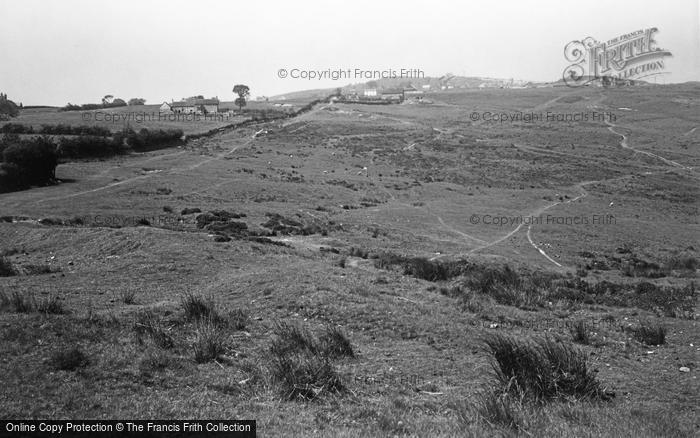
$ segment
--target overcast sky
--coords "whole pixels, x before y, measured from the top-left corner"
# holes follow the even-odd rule
[[[602,41],[640,29],[658,27],[657,45],[672,52],[673,58],[666,58],[667,72],[658,82],[682,82],[700,79],[700,12],[697,0],[652,1],[644,0],[565,2],[560,0],[477,2],[431,0],[427,1],[337,1],[329,0],[295,1],[282,0],[232,1],[198,1],[0,0],[0,90],[19,103],[59,105],[96,102],[107,93],[123,98],[142,97],[153,103],[199,94],[233,100],[232,87],[239,82],[250,86],[252,95],[273,95],[296,90],[333,87],[359,81],[307,80],[278,77],[278,69],[385,69],[418,68],[428,76],[439,76],[448,72],[461,75],[553,81],[560,78],[567,63],[562,50],[569,41],[590,36]]]

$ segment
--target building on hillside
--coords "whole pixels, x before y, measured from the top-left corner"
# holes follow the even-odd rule
[[[386,101],[399,102],[403,101],[404,97],[403,90],[399,89],[386,89],[382,90],[380,98]]]
[[[377,97],[377,89],[375,88],[367,88],[369,89],[365,89],[363,93],[364,97],[375,98]]]
[[[159,107],[160,112],[171,112],[172,110],[170,104],[166,102],[162,102],[164,103]]]
[[[403,89],[403,95],[404,99],[422,100],[424,94],[425,93],[421,90],[416,89],[413,85],[409,85]]]
[[[203,99],[196,98],[170,103],[171,110],[175,113],[190,114],[206,114],[217,113],[219,110],[219,100],[215,98],[209,99]]]

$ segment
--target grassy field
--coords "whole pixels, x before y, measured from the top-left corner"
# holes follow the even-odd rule
[[[37,130],[43,125],[99,126],[108,128],[113,132],[119,131],[128,126],[138,131],[143,128],[151,130],[156,129],[182,129],[185,135],[200,134],[215,129],[238,123],[250,119],[250,115],[245,113],[241,114],[237,112],[238,108],[230,102],[222,102],[219,113],[196,117],[183,114],[160,112],[160,104],[152,105],[139,105],[84,111],[61,111],[57,108],[32,108],[23,110],[19,116],[7,122],[0,122],[0,127],[7,123],[17,123],[30,126]],[[252,101],[245,107],[245,111],[256,110],[281,110],[272,103]],[[298,109],[301,105],[289,107],[289,110]]]
[[[297,118],[222,132],[173,149],[58,165],[60,184],[0,195],[0,330],[2,334],[0,416],[4,418],[256,418],[260,436],[697,436],[699,430],[697,270],[699,257],[698,192],[700,89],[686,84],[661,87],[453,91],[428,96],[431,103],[377,106],[323,103]],[[80,114],[27,110],[15,122],[82,124]],[[546,369],[536,385],[527,370]],[[188,132],[210,129],[176,126]]]

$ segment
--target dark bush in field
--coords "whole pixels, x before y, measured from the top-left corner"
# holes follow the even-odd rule
[[[182,297],[181,302],[182,307],[185,313],[185,319],[189,321],[206,319],[215,320],[221,319],[215,308],[215,304],[212,297],[205,298],[199,295],[188,293]]]
[[[667,331],[666,327],[650,321],[644,321],[637,327],[632,328],[633,335],[636,340],[647,345],[661,345],[665,343],[665,338]]]
[[[585,354],[572,345],[548,337],[531,340],[523,340],[500,334],[487,336],[484,340],[487,349],[495,359],[494,368],[501,385],[511,391],[539,401],[544,401],[555,398],[607,398],[606,394],[602,389],[593,372],[588,368]]]
[[[111,136],[111,132],[108,128],[100,126],[91,126],[83,125],[77,126],[61,124],[52,125],[44,124],[38,129],[35,130],[32,125],[24,125],[17,123],[8,123],[0,127],[0,133],[11,134],[32,134],[57,135],[97,136],[107,137]]]
[[[0,277],[7,277],[16,275],[16,271],[13,266],[11,262],[6,258],[0,256]]]
[[[377,256],[374,263],[375,267],[381,269],[390,269],[394,266],[398,266],[402,268],[405,275],[409,275],[432,282],[449,280],[464,274],[473,269],[474,265],[464,260],[446,261],[435,260],[419,257],[410,257],[389,253],[382,253]]]
[[[41,185],[51,182],[55,179],[55,169],[58,163],[56,149],[50,138],[46,137],[40,137],[35,139],[23,141],[19,143],[9,146],[3,151],[3,158],[4,162],[16,166],[20,171],[18,186]]]
[[[83,158],[106,157],[121,153],[123,152],[122,145],[116,141],[105,137],[89,136],[80,136],[70,138],[66,137],[59,140],[57,151],[60,158]]]
[[[341,329],[337,327],[328,327],[322,335],[319,340],[320,349],[324,355],[331,358],[344,357],[354,357],[354,351],[350,342]]]
[[[136,151],[146,151],[181,143],[183,135],[183,131],[179,129],[159,130],[149,130],[144,128],[137,132],[130,129],[125,130],[122,134],[128,147]]]
[[[89,363],[88,358],[79,347],[74,347],[66,350],[59,350],[53,353],[50,358],[50,363],[55,369],[60,370],[72,371],[85,366]]]

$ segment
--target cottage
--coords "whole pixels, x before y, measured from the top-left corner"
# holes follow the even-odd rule
[[[377,96],[377,89],[374,88],[364,89],[364,97],[376,98]]]
[[[413,85],[409,85],[409,86],[404,88],[403,91],[404,99],[409,99],[420,100],[423,98],[424,92],[421,90],[416,89]]]
[[[404,100],[403,90],[399,89],[384,89],[381,94],[381,99],[383,100],[396,102],[400,102]]]
[[[173,102],[170,106],[172,111],[176,113],[191,114],[206,114],[217,113],[219,110],[219,99],[202,99],[196,98],[194,99],[189,99],[178,102]]]
[[[171,112],[172,110],[170,104],[166,102],[165,102],[159,107],[160,112]]]

